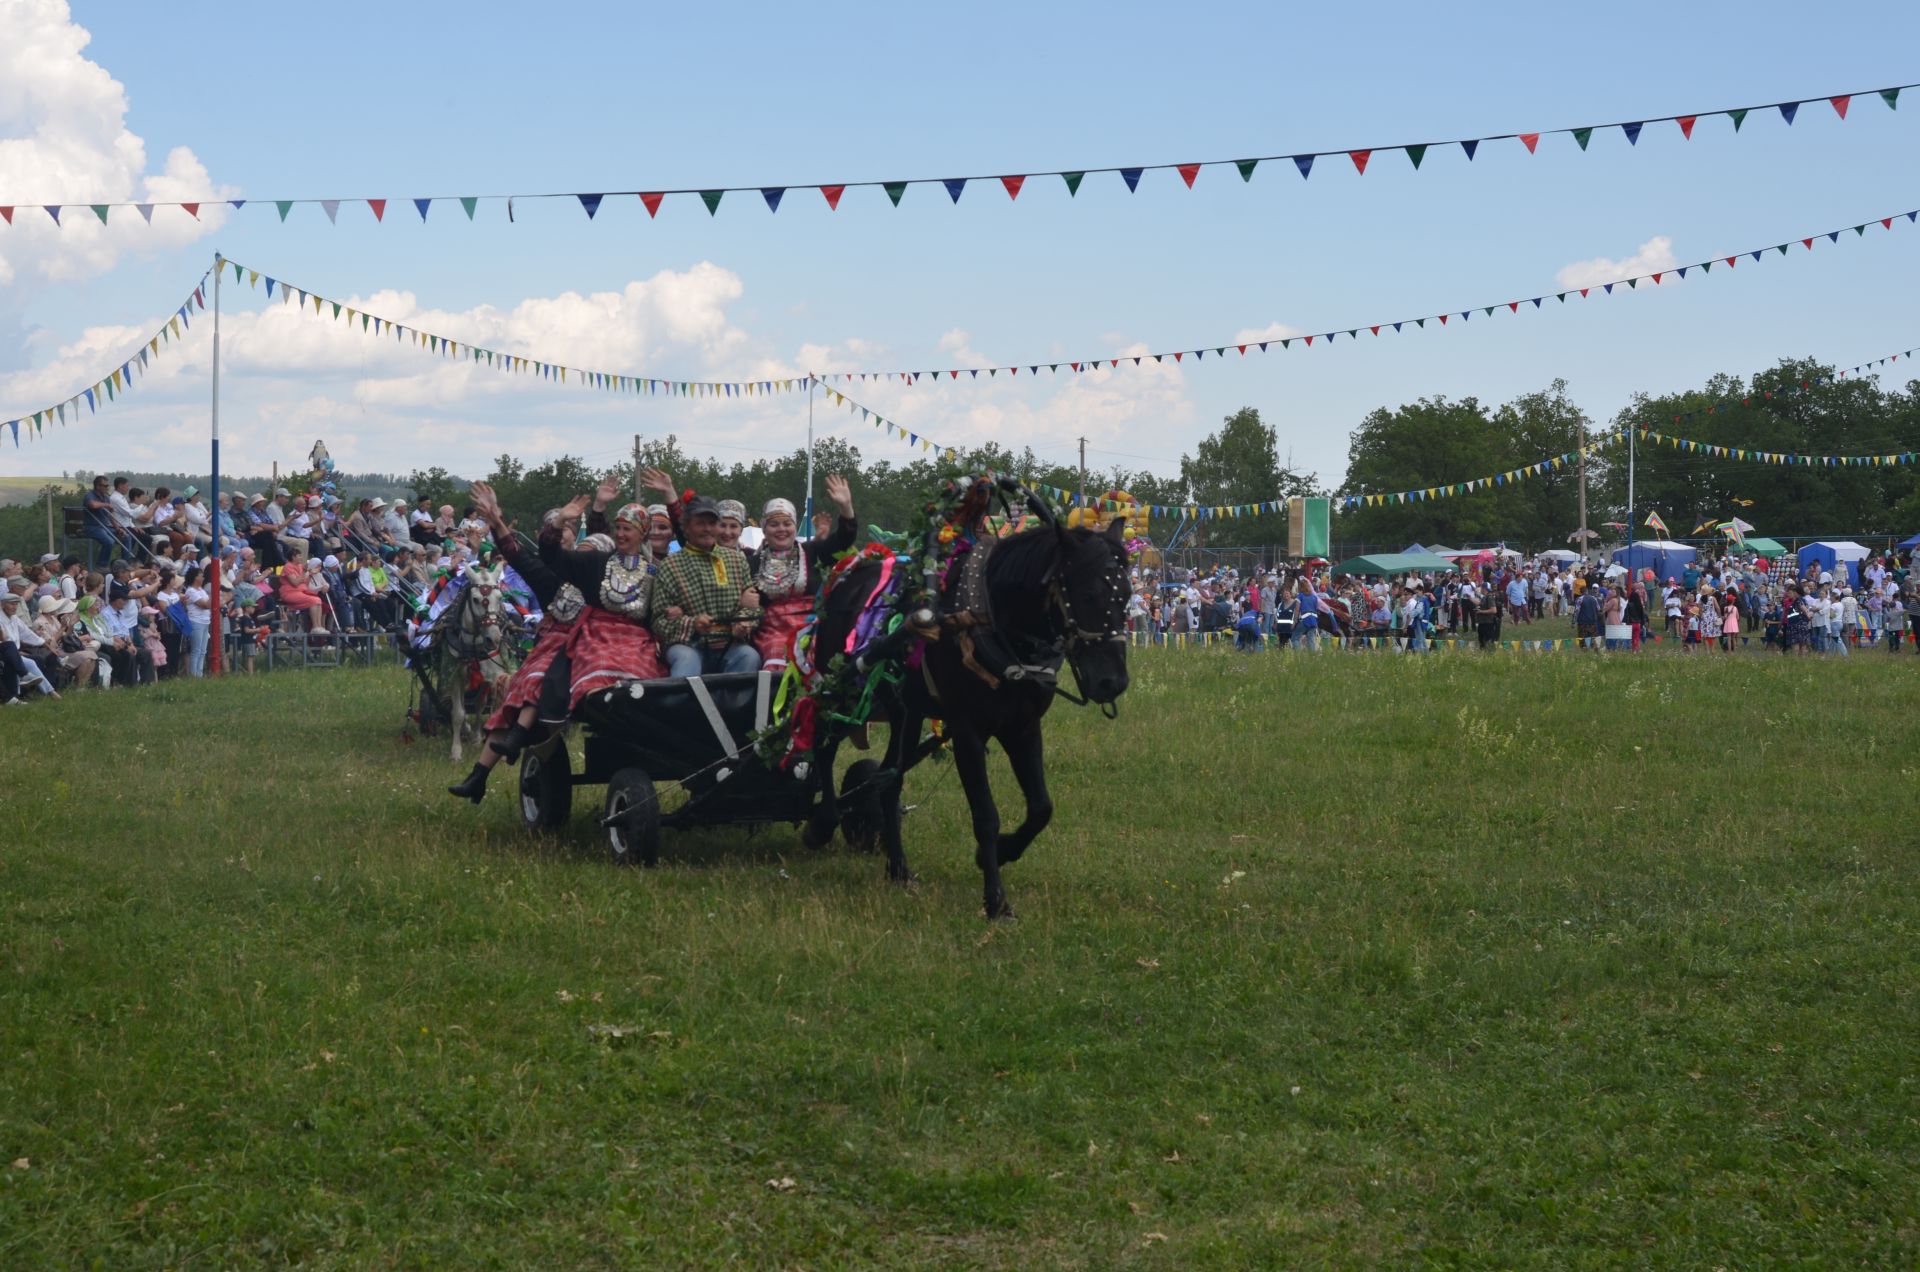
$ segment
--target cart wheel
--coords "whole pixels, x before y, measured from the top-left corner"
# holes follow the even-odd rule
[[[863,759],[854,763],[844,775],[841,786],[841,829],[848,847],[861,852],[871,852],[877,849],[883,821],[882,793],[878,784],[868,785],[882,767],[877,760]]]
[[[564,740],[557,740],[545,756],[530,747],[521,756],[519,778],[520,805],[523,822],[530,831],[549,831],[563,828],[571,817],[572,784],[568,754]]]
[[[660,840],[660,828],[658,798],[652,782],[646,773],[635,766],[616,770],[607,785],[605,825],[609,840],[611,860],[616,864],[641,864],[651,867],[657,864]]]

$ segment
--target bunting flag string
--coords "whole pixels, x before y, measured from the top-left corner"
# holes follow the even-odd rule
[[[193,313],[207,309],[205,290],[211,271],[204,272],[192,292],[152,336],[140,344],[132,355],[87,387],[61,402],[12,418],[0,419],[0,427],[9,430],[17,450],[24,425],[29,441],[36,439],[52,423],[64,425],[80,418],[83,404],[88,416],[95,414],[101,407],[118,401],[131,391],[136,380],[147,373],[153,360],[177,341],[183,340],[190,329]]]
[[[1740,262],[1760,263],[1772,255],[1786,256],[1795,245],[1809,252],[1822,242],[1837,245],[1848,231],[1861,238],[1873,227],[1889,232],[1903,219],[1913,225],[1920,214],[1918,208],[1870,218],[1855,224],[1759,248],[1720,255],[1670,269],[1616,279],[1612,281],[1490,304],[1478,304],[1413,318],[1368,323],[1312,334],[1262,340],[1231,339],[1217,345],[1162,352],[1063,360],[1056,357],[991,367],[828,373],[821,382],[865,382],[896,381],[916,384],[1005,375],[1080,374],[1144,363],[1202,363],[1208,355],[1219,359],[1294,347],[1330,346],[1341,335],[1354,342],[1364,333],[1376,338],[1384,332],[1398,334],[1408,327],[1421,330],[1495,316],[1504,311],[1511,315],[1541,310],[1549,297],[1558,303],[1613,295],[1618,287],[1633,291],[1642,281],[1658,286],[1669,280],[1685,280],[1691,272],[1706,276],[1717,266],[1731,272]],[[1849,369],[1855,374],[1869,368],[1870,364]]]
[[[62,212],[83,209],[104,225],[114,209],[134,208],[150,225],[156,208],[174,209],[198,219],[202,207],[226,206],[234,210],[270,203],[283,223],[295,206],[318,205],[334,225],[342,205],[364,205],[377,223],[391,204],[410,203],[425,224],[434,203],[457,203],[471,222],[480,203],[505,203],[512,223],[514,200],[574,200],[589,220],[594,220],[608,196],[637,196],[652,220],[668,197],[697,196],[710,216],[716,216],[726,194],[757,195],[771,213],[777,213],[791,190],[815,190],[834,212],[848,190],[877,189],[897,208],[908,188],[938,186],[956,205],[969,183],[998,184],[1010,200],[1017,200],[1033,177],[1059,177],[1070,199],[1076,197],[1086,176],[1118,175],[1129,193],[1136,192],[1145,173],[1173,172],[1191,190],[1204,169],[1231,169],[1247,185],[1261,164],[1284,162],[1303,179],[1309,179],[1318,160],[1344,161],[1360,177],[1383,156],[1400,150],[1417,172],[1432,150],[1458,148],[1470,164],[1484,143],[1517,142],[1535,156],[1544,138],[1569,137],[1586,154],[1595,133],[1617,130],[1632,149],[1649,125],[1675,124],[1684,143],[1692,141],[1699,122],[1725,116],[1736,135],[1752,113],[1777,112],[1786,126],[1793,125],[1801,107],[1825,105],[1843,122],[1853,101],[1877,98],[1895,110],[1901,92],[1920,85],[1901,85],[1747,106],[1701,110],[1599,124],[1496,133],[1454,140],[1369,145],[1233,158],[951,177],[695,187],[414,197],[403,200],[368,198],[222,199],[209,196],[194,202],[71,200],[65,203],[0,203],[0,221],[12,226],[17,211],[37,208],[61,226],[85,216],[62,221]]]
[[[378,338],[392,337],[397,343],[449,359],[464,361],[509,373],[524,374],[598,391],[636,395],[727,398],[764,396],[779,392],[805,391],[806,377],[727,381],[700,381],[596,370],[503,352],[399,322],[276,278],[225,258],[219,266],[233,271],[235,283],[265,289],[266,297],[316,317],[331,316],[336,323],[344,320],[348,327]]]

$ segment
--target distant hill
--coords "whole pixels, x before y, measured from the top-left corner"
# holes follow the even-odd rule
[[[51,483],[66,488],[71,484],[60,477],[0,475],[0,507],[17,505],[34,502],[42,489]]]

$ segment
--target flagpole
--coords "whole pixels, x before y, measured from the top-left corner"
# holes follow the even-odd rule
[[[1629,503],[1627,521],[1629,530],[1628,545],[1632,544],[1632,530],[1636,524],[1635,513],[1635,466],[1636,448],[1635,431],[1630,425],[1629,430],[1629,474],[1628,493]]]
[[[804,512],[802,527],[805,537],[812,537],[812,500],[814,469],[814,433],[813,414],[815,378],[810,374],[808,378],[808,414],[805,491],[803,503]]]
[[[208,655],[210,673],[217,676],[222,672],[221,573],[222,536],[220,526],[219,395],[220,360],[221,275],[224,271],[224,258],[216,251],[215,263],[211,384],[211,472],[210,476],[211,578],[209,588],[210,622]]]

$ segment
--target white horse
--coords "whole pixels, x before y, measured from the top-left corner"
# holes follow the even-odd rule
[[[501,577],[505,567],[489,570],[475,565],[465,569],[466,589],[450,625],[445,631],[446,650],[453,667],[452,683],[446,687],[451,719],[452,762],[461,763],[470,719],[465,706],[467,686],[477,677],[483,689],[473,729],[476,747],[483,739],[484,723],[503,694],[512,672],[501,655],[504,636]]]

